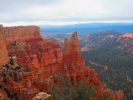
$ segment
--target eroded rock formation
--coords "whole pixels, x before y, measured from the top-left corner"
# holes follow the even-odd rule
[[[41,37],[40,32],[40,28],[36,26],[19,26],[15,27],[2,27],[3,33],[2,31],[4,38],[3,38],[5,41],[8,49],[9,57],[16,56],[18,64],[20,64],[22,66],[29,67],[33,67],[37,68],[43,66],[47,66],[54,63],[61,62],[62,58],[62,53],[61,49],[58,44],[51,42],[50,41],[45,39],[45,40]],[[1,43],[3,43],[2,41]],[[3,57],[2,59],[4,59]],[[3,51],[4,53],[4,50]]]
[[[64,41],[64,48],[63,63],[66,65],[72,66],[70,65],[75,66],[73,65],[78,66],[79,66],[83,64],[83,60],[80,54],[80,47],[78,39],[77,32],[74,32],[72,35],[71,39],[67,39],[67,37]]]
[[[6,46],[5,41],[3,37],[3,28],[1,24],[0,27],[0,66],[4,64],[7,64],[8,62],[8,54]]]
[[[103,88],[103,84],[100,80],[98,75],[93,69],[88,66],[85,65],[83,60],[80,54],[80,47],[78,39],[77,32],[74,32],[71,38],[69,39],[65,39],[64,42],[64,53],[62,56],[62,52],[61,49],[59,45],[48,40],[44,39],[40,36],[39,28],[34,26],[24,27],[20,26],[22,27],[5,27],[4,30],[4,35],[3,39],[5,39],[8,49],[9,56],[14,56],[16,59],[19,65],[23,66],[19,68],[16,68],[19,66],[11,65],[12,64],[6,65],[2,70],[3,76],[4,77],[0,76],[0,85],[5,88],[3,90],[6,88],[9,94],[10,99],[11,98],[18,98],[21,100],[32,100],[33,97],[40,92],[44,92],[49,93],[48,89],[51,84],[56,84],[58,83],[55,77],[58,75],[62,75],[65,78],[70,79],[70,81],[74,84],[72,85],[77,84],[76,82],[80,81],[84,81],[88,83],[92,87],[96,86],[97,90],[95,94],[94,100],[97,100],[97,98],[101,93],[105,93],[106,92]],[[122,91],[115,95],[118,96],[122,95],[120,99],[114,98],[114,100],[123,100],[123,96]],[[30,70],[26,71],[22,68],[30,68]],[[116,94],[112,91],[108,91],[113,95]],[[8,68],[11,66],[13,68]]]

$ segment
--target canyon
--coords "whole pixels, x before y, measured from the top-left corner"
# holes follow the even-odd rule
[[[88,85],[92,87],[97,87],[97,90],[94,96],[94,100],[99,100],[98,96],[102,94],[108,93],[112,96],[113,100],[124,100],[124,94],[122,90],[116,91],[115,92],[109,89],[105,90],[104,87],[104,83],[100,80],[99,76],[95,71],[95,70],[90,67],[85,65],[84,60],[81,56],[80,51],[80,45],[77,32],[73,33],[71,38],[66,38],[64,41],[64,52],[62,52],[62,50],[59,44],[52,42],[47,39],[42,38],[40,34],[40,28],[36,26],[26,26],[6,27],[0,26],[0,41],[0,54],[1,59],[0,57],[1,70],[2,74],[0,77],[0,86],[2,87],[0,90],[7,90],[9,93],[9,95],[5,95],[5,94],[0,92],[0,93],[4,95],[4,97],[11,98],[19,98],[19,100],[32,100],[37,93],[44,92],[49,93],[48,87],[53,84],[57,84],[58,86],[58,81],[56,80],[56,76],[60,75],[66,79],[70,79],[73,85],[77,84],[78,81],[82,81],[87,82]],[[8,60],[12,58],[12,63]],[[6,63],[10,62],[10,64]],[[19,69],[17,68],[19,65]],[[11,68],[8,67],[13,67]]]

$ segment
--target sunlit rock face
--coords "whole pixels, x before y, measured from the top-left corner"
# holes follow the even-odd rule
[[[3,37],[3,28],[1,24],[0,29],[0,65],[7,64],[8,62],[8,54],[5,41]]]
[[[15,42],[20,41],[22,41],[30,39],[35,39],[40,37],[40,28],[37,26],[15,26],[13,27],[4,27],[3,29],[4,35],[6,38],[5,39],[7,43]]]
[[[72,37],[68,39],[68,38],[64,40],[64,49],[63,58],[62,62],[64,70],[63,71],[65,76],[70,78],[73,83],[77,81],[78,80],[83,81],[87,81],[90,85],[95,86],[97,86],[99,89],[100,92],[102,89],[102,83],[99,79],[99,77],[97,73],[92,69],[88,66],[85,66],[84,63],[82,56],[81,58],[80,50],[80,46],[77,34],[77,32],[74,32],[72,35]]]
[[[39,39],[34,39],[28,40],[23,43],[25,43],[23,49],[18,49],[16,53],[15,51],[15,53],[18,59],[19,64],[23,66],[27,66],[25,65],[32,67],[33,65],[34,64],[35,64],[39,66],[46,66],[59,62],[61,62],[62,58],[62,53],[61,49],[58,44],[56,44],[47,40],[43,40],[42,38],[37,38]],[[34,57],[34,61],[33,59]],[[32,65],[31,63],[32,61]]]
[[[95,98],[92,100],[98,100],[97,97],[101,94],[107,92],[111,93],[114,97],[118,97],[121,99],[115,99],[115,98],[112,100],[124,100],[123,92],[114,92],[110,90],[111,91],[104,91],[103,87],[103,83],[100,81],[99,76],[91,67],[85,65],[83,60],[80,54],[80,46],[77,34],[75,31],[70,39],[65,39],[64,42],[64,52],[62,55],[62,51],[59,45],[55,43],[48,40],[44,39],[40,36],[40,32],[38,27],[34,26],[21,26],[17,27],[7,27],[3,28],[2,26],[0,32],[4,34],[4,36],[0,34],[0,63],[4,64],[8,61],[8,54],[10,55],[9,56],[15,56],[16,59],[18,64],[21,65],[21,68],[26,67],[32,69],[28,72],[17,72],[13,71],[13,78],[9,75],[7,75],[6,79],[6,83],[5,85],[10,92],[16,94],[19,98],[21,100],[32,100],[33,97],[40,92],[44,92],[49,93],[48,89],[51,84],[59,85],[55,77],[59,75],[61,75],[65,78],[70,80],[73,84],[74,85],[81,81],[87,82],[89,86],[93,87],[97,87],[97,90],[94,96]],[[4,78],[0,75],[0,83],[2,83]],[[16,78],[17,82],[12,79]],[[6,46],[7,44],[7,48],[6,50]]]
[[[120,35],[119,38],[122,39],[128,39],[126,38],[132,39],[133,37],[133,33],[125,33],[127,34]]]
[[[37,68],[43,66],[47,66],[54,63],[61,62],[62,58],[62,53],[61,49],[58,44],[51,42],[47,40],[42,39],[41,35],[40,34],[40,28],[36,26],[18,26],[16,27],[5,27],[3,28],[4,38],[6,42],[9,54],[9,56],[16,56],[19,65],[20,64],[22,66],[29,67],[33,67]]]
[[[64,41],[64,52],[63,59],[63,63],[67,65],[74,65],[78,66],[83,64],[83,60],[80,54],[80,45],[78,39],[77,32],[75,32],[71,35],[73,36],[69,39],[66,38]]]

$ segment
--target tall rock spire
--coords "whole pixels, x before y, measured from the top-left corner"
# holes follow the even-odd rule
[[[72,43],[71,46],[72,44],[72,49],[74,53],[76,53],[80,55],[80,46],[77,34],[77,32],[74,32],[72,35],[72,40],[71,38]]]
[[[0,65],[7,64],[8,62],[8,52],[6,46],[6,44],[4,40],[3,33],[3,28],[1,24],[0,27]]]
[[[76,65],[77,66],[83,64],[83,62],[82,58],[80,54],[80,46],[77,34],[77,32],[74,32],[72,35],[71,39],[65,39],[64,42],[64,48],[63,63],[66,65]]]

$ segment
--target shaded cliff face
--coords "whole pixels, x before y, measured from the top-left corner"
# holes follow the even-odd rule
[[[0,65],[2,65],[8,63],[8,54],[5,42],[3,36],[3,28],[4,27],[0,26]]]

